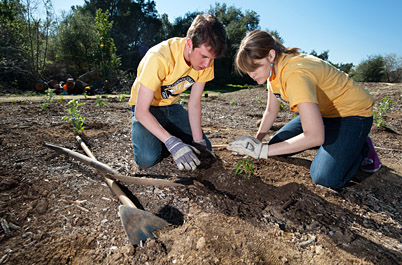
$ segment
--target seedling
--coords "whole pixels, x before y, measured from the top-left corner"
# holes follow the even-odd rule
[[[179,98],[179,103],[180,105],[184,105],[186,103],[185,99],[186,101],[187,95],[188,94],[181,94]]]
[[[389,111],[391,106],[394,102],[392,100],[385,97],[381,100],[383,101],[379,103],[379,106],[378,111],[374,110],[373,113],[373,117],[375,121],[375,123],[378,128],[387,126],[385,121],[384,118],[385,117],[387,112]]]
[[[234,105],[236,102],[234,98],[232,101],[231,99],[230,105]]]
[[[57,100],[58,103],[63,103],[64,101],[64,97],[61,95]]]
[[[236,175],[240,174],[245,173],[248,175],[248,179],[253,174],[255,170],[255,166],[253,161],[248,157],[245,159],[239,160],[236,165],[236,169],[234,174]]]
[[[99,95],[97,95],[96,98],[96,102],[99,107],[103,107],[103,106],[107,105],[107,96],[105,100],[106,101],[103,101],[101,96]]]
[[[208,91],[204,91],[204,96],[203,101],[206,102],[208,97],[209,96]]]
[[[257,102],[261,104],[263,103],[263,102],[260,96],[257,95],[256,98]]]
[[[49,106],[49,104],[53,102],[53,98],[55,95],[54,91],[56,90],[54,89],[50,89],[50,88],[45,91],[45,93],[46,93],[44,97],[44,101],[46,101],[42,104],[41,105],[41,109],[42,111],[47,109]]]
[[[126,95],[124,92],[122,95],[121,93],[118,97],[119,101],[125,101],[126,99]]]
[[[285,104],[282,102],[280,102],[279,111],[283,111],[285,108]]]
[[[84,131],[84,127],[85,117],[82,117],[78,108],[84,104],[80,103],[78,99],[72,99],[72,100],[68,102],[65,106],[69,107],[67,111],[69,115],[64,117],[63,116],[63,120],[69,122],[73,125],[74,133],[79,133]]]

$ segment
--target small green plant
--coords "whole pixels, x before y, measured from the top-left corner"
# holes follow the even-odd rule
[[[126,99],[126,95],[127,97],[126,93],[122,93],[124,94],[120,94],[118,97],[119,101],[125,101]]]
[[[282,102],[280,102],[279,111],[283,111],[285,108],[285,104]]]
[[[79,133],[84,131],[84,127],[85,117],[82,117],[78,108],[84,104],[80,103],[78,99],[72,99],[72,100],[68,102],[65,106],[70,108],[67,109],[68,115],[64,117],[63,116],[63,120],[69,122],[73,125],[74,133]]]
[[[239,160],[236,165],[236,169],[234,174],[236,175],[240,174],[245,173],[248,175],[248,179],[253,174],[255,170],[255,166],[253,161],[248,157],[245,159]]]
[[[186,102],[187,94],[184,94],[184,93],[180,95],[179,98],[179,103],[180,105],[184,105]]]
[[[221,92],[218,92],[217,95],[218,100],[221,96]]]
[[[65,101],[63,95],[61,95],[57,100],[57,102],[61,104],[62,103]]]
[[[96,98],[96,102],[99,107],[103,107],[103,106],[107,105],[107,96],[105,100],[106,101],[103,101],[101,96],[99,95],[97,95]]]
[[[384,118],[385,117],[387,112],[389,111],[391,106],[394,102],[392,100],[385,97],[384,97],[380,103],[379,104],[378,111],[376,110],[373,111],[373,117],[375,121],[375,123],[378,128],[387,126],[385,121]]]
[[[235,99],[232,99],[230,103],[230,105],[234,105],[236,103]]]
[[[203,101],[206,102],[209,95],[209,92],[208,91],[204,91],[203,95],[204,95]]]
[[[55,95],[54,91],[56,90],[54,89],[50,89],[50,88],[45,91],[45,93],[46,93],[44,97],[44,102],[45,103],[41,104],[41,110],[43,111],[47,109],[48,109],[50,103],[51,104],[53,101],[53,99]]]
[[[263,101],[260,96],[257,95],[256,98],[257,102],[261,104],[263,103]]]

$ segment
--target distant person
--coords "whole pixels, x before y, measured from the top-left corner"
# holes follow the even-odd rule
[[[74,91],[75,83],[73,78],[67,78],[67,79],[66,83],[63,86],[62,96],[63,95],[75,94],[74,93]]]
[[[196,17],[189,28],[185,38],[172,38],[162,42],[148,50],[138,66],[136,79],[132,87],[129,103],[132,107],[132,140],[135,162],[142,168],[149,168],[157,163],[167,154],[171,153],[176,164],[179,169],[194,170],[200,162],[194,150],[190,145],[195,146],[200,149],[211,150],[211,143],[201,128],[201,99],[205,84],[214,78],[214,59],[222,55],[226,47],[226,32],[222,25],[214,15],[203,14]],[[187,111],[178,103],[180,94],[191,87],[191,91]]]
[[[241,136],[228,145],[228,149],[257,158],[266,158],[279,155],[293,154],[319,145],[319,149],[311,165],[310,171],[313,181],[318,184],[335,189],[341,188],[353,178],[359,168],[366,172],[376,172],[381,166],[381,162],[368,135],[373,122],[373,100],[369,93],[352,80],[347,74],[339,70],[327,62],[313,56],[300,53],[298,48],[286,48],[266,31],[256,30],[247,34],[242,41],[236,55],[235,64],[240,73],[246,73],[259,84],[263,84],[268,81],[268,97],[267,106],[255,138],[250,136]],[[277,116],[281,102],[290,106],[291,111],[298,112],[299,116],[293,119],[278,131],[265,146],[261,142],[272,126]]]

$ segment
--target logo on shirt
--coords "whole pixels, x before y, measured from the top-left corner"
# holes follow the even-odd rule
[[[289,102],[283,99],[279,93],[276,93],[274,94],[277,99],[278,99],[283,103],[287,105],[289,105]]]
[[[161,88],[161,95],[163,99],[166,99],[170,97],[168,96],[176,96],[180,94],[186,90],[190,87],[195,83],[195,80],[189,76],[186,76],[179,79],[172,84],[171,85],[163,86]]]

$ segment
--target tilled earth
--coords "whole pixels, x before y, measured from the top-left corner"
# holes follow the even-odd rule
[[[246,161],[244,157],[234,155],[224,148],[214,147],[217,159],[203,158],[201,167],[193,172],[178,171],[170,156],[150,169],[139,169],[134,162],[131,143],[131,113],[127,102],[112,98],[103,98],[107,106],[99,107],[94,99],[81,100],[84,105],[80,107],[81,115],[86,118],[85,130],[81,137],[99,161],[103,162],[123,175],[167,180],[184,184],[178,187],[144,186],[119,182],[140,209],[165,219],[169,225],[155,232],[156,239],[148,239],[137,246],[132,246],[124,232],[118,212],[120,202],[105,183],[103,177],[92,168],[76,160],[43,147],[43,142],[65,147],[84,154],[73,133],[72,125],[62,120],[66,113],[65,102],[53,102],[47,110],[40,111],[41,102],[30,98],[20,99],[7,98],[0,103],[0,153],[1,157],[0,180],[0,264],[402,264],[402,210],[401,206],[402,166],[402,84],[362,83],[376,99],[376,109],[383,98],[392,99],[394,103],[385,117],[385,127],[378,128],[374,125],[370,133],[384,166],[374,174],[358,173],[355,180],[346,187],[337,191],[314,185],[309,174],[309,167],[317,150],[309,150],[292,157],[281,157],[258,160],[251,159],[255,172],[235,174],[238,161]],[[242,135],[255,135],[257,128],[256,121],[262,117],[266,102],[266,91],[261,87],[220,94],[214,93],[203,99],[203,129],[215,146],[229,143],[232,138]],[[295,115],[287,110],[282,111],[267,139]]]

